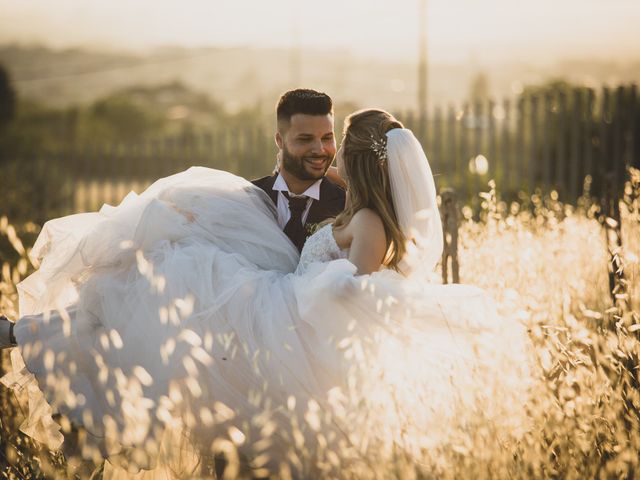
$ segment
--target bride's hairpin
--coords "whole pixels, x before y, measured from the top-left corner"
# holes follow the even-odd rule
[[[387,149],[386,142],[380,140],[375,138],[374,135],[370,135],[372,141],[371,148],[378,158],[381,165],[385,164],[387,160]]]

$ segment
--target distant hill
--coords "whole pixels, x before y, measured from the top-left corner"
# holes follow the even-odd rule
[[[206,94],[232,112],[245,107],[261,107],[271,111],[280,93],[295,86],[302,85],[323,90],[332,95],[337,103],[346,107],[379,106],[397,111],[413,108],[417,95],[416,66],[408,63],[394,63],[358,58],[345,51],[329,51],[305,50],[293,55],[288,50],[244,48],[164,48],[145,53],[95,51],[86,49],[55,50],[40,46],[0,45],[0,62],[8,68],[20,96],[27,97],[55,106],[89,103],[116,90],[136,86],[153,86],[179,82],[196,91]],[[597,86],[601,83],[640,82],[640,60],[622,64],[605,61],[573,60],[547,66],[529,65],[524,58],[520,63],[480,66],[473,63],[456,65],[434,64],[429,66],[429,95],[431,106],[462,102],[467,98],[472,79],[481,71],[487,76],[490,95],[498,98],[510,96],[519,91],[523,85],[541,83],[553,78],[564,78],[571,82]]]

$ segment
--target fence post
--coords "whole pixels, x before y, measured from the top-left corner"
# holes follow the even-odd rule
[[[594,118],[595,100],[595,94],[592,89],[588,89],[586,96],[586,102],[584,114],[585,119],[584,140],[584,169],[585,175],[590,175],[593,181],[594,174],[593,157],[595,134],[595,122]]]
[[[640,167],[636,159],[635,149],[637,145],[636,134],[636,120],[637,98],[637,86],[633,83],[629,88],[629,98],[628,102],[629,108],[629,123],[627,133],[627,139],[626,143],[627,153],[625,164],[628,166],[633,166],[636,168]]]
[[[566,123],[567,125],[567,97],[564,91],[558,92],[558,110],[556,118],[557,122],[555,127],[556,133],[557,148],[555,162],[556,162],[555,177],[555,189],[561,194],[566,195],[566,174],[565,167],[567,160]],[[567,200],[563,195],[563,201]]]
[[[434,111],[433,128],[433,146],[431,149],[435,161],[439,167],[438,170],[445,175],[449,172],[448,166],[446,160],[443,156],[443,151],[442,118],[442,112],[440,107],[436,106]]]
[[[597,175],[600,179],[599,190],[599,194],[604,197],[606,195],[607,187],[605,177],[609,170],[608,165],[610,158],[610,148],[609,134],[610,130],[609,126],[611,120],[610,116],[610,91],[608,87],[603,87],[600,105],[599,132],[599,147],[598,164],[596,168]]]
[[[448,106],[446,135],[447,139],[447,144],[446,148],[447,152],[447,170],[450,174],[449,185],[457,184],[460,173],[457,160],[456,125],[455,111],[453,105]]]
[[[538,136],[538,97],[534,94],[530,99],[530,143],[528,164],[527,171],[527,183],[529,196],[533,194],[536,188],[536,174],[539,170],[539,164],[538,145],[539,141]]]
[[[627,285],[620,256],[622,252],[621,221],[619,205],[620,199],[620,191],[617,184],[617,180],[615,172],[607,172],[605,179],[605,190],[602,221],[604,225],[608,250],[610,258],[608,264],[609,288],[612,302],[618,309],[621,314],[627,311],[628,303]]]
[[[613,143],[612,148],[613,157],[612,157],[615,188],[621,189],[624,183],[623,144],[623,131],[626,121],[624,95],[625,91],[623,86],[618,86],[615,92],[612,115],[613,132],[612,139]]]
[[[483,140],[482,135],[484,130],[483,126],[484,106],[483,102],[477,101],[473,107],[473,124],[474,140],[473,149],[471,157],[473,159],[474,167],[472,174],[473,174],[472,193],[472,205],[474,212],[478,212],[480,208],[478,195],[481,189],[481,182],[480,173],[477,168],[478,166],[476,159],[479,155],[487,153],[483,151]]]
[[[542,135],[543,149],[542,160],[543,164],[542,169],[542,176],[543,192],[548,194],[552,188],[551,173],[551,142],[552,122],[554,117],[552,108],[553,98],[549,92],[546,92],[542,98],[543,105],[542,108],[543,112]]]
[[[462,175],[461,182],[461,186],[464,188],[465,202],[470,199],[472,187],[470,187],[469,168],[469,130],[466,125],[470,116],[470,108],[468,102],[463,105],[462,115],[458,122],[460,136],[459,139],[459,146],[461,166],[460,171]]]
[[[516,111],[516,147],[514,169],[516,196],[518,199],[518,194],[523,188],[523,164],[525,161],[525,101],[522,96],[517,100]]]
[[[444,241],[442,259],[442,277],[444,285],[449,283],[449,260],[451,260],[452,283],[459,283],[458,243],[458,217],[456,195],[455,190],[450,188],[446,188],[441,191],[441,211],[444,237]]]
[[[581,104],[581,95],[580,90],[575,89],[572,96],[571,125],[570,136],[571,134],[569,161],[570,161],[569,170],[569,177],[570,199],[572,202],[577,200],[579,195],[578,188],[583,185],[584,175],[580,175],[579,162],[579,148],[580,120],[582,111]]]
[[[511,187],[510,180],[511,176],[509,171],[510,167],[510,133],[511,105],[509,100],[505,99],[503,102],[504,113],[505,112],[503,121],[502,130],[501,152],[500,159],[502,170],[501,181],[502,179],[502,188],[503,192],[509,192]]]
[[[497,181],[496,176],[497,166],[496,129],[494,112],[495,106],[495,102],[491,99],[488,104],[488,110],[487,114],[488,122],[487,126],[488,130],[487,134],[488,138],[487,154],[488,158],[489,166],[488,174],[490,179]]]

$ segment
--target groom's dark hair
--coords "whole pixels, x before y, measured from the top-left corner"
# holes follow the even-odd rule
[[[327,94],[310,89],[294,89],[286,92],[281,96],[276,108],[278,128],[290,122],[292,116],[296,114],[317,115],[325,115],[329,114],[333,115],[333,107],[332,100]]]

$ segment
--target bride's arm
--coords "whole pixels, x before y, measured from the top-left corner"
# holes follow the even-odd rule
[[[348,226],[351,231],[352,237],[349,253],[349,261],[357,267],[357,273],[360,275],[369,274],[379,270],[387,250],[386,239],[383,223],[377,213],[369,209],[362,209],[355,213]]]

